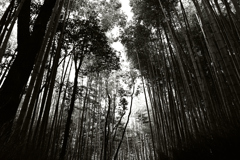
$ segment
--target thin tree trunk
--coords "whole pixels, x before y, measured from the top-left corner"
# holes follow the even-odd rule
[[[78,77],[79,71],[81,67],[82,63],[84,57],[81,57],[79,64],[80,65],[77,65],[77,61],[75,61],[75,77],[74,82],[73,91],[71,99],[70,108],[68,112],[68,115],[66,124],[64,134],[64,138],[62,147],[60,155],[60,159],[63,160],[64,160],[64,159],[66,155],[67,145],[69,137],[69,134],[71,122],[72,114],[74,109],[74,105],[75,103],[77,90],[78,86],[77,87],[78,83]]]
[[[129,123],[130,117],[132,110],[133,96],[133,95],[135,91],[135,84],[133,84],[133,91],[131,95],[131,100],[129,113],[127,118],[127,122],[126,123],[122,134],[121,139],[117,147],[117,149],[114,155],[114,160],[117,160],[118,155],[121,145],[123,141],[124,137],[127,127],[128,123]]]

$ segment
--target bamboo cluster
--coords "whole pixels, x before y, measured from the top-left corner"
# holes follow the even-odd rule
[[[152,10],[156,10],[159,16],[144,19],[144,15],[136,17],[136,21],[129,27],[125,31],[122,40],[127,49],[127,53],[129,58],[141,72],[142,76],[142,81],[146,98],[151,129],[153,137],[153,149],[155,153],[156,159],[216,159],[226,155],[230,157],[236,154],[238,148],[240,123],[239,118],[240,112],[239,108],[240,104],[239,53],[240,28],[239,21],[239,3],[235,0],[228,1],[226,0],[201,0],[203,1],[193,0],[187,2],[194,7],[187,11],[185,9],[187,6],[180,0],[171,9],[167,8],[163,1],[155,1],[156,6],[152,6]],[[135,6],[136,13],[143,13],[142,10],[137,12],[137,7],[143,7],[144,1],[136,1]],[[152,0],[149,4],[154,4]]]

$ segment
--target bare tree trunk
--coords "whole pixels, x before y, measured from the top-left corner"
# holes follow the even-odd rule
[[[135,84],[133,84],[133,90],[131,96],[131,100],[129,113],[127,118],[127,122],[126,123],[122,134],[121,139],[117,147],[117,149],[114,155],[114,160],[117,160],[118,155],[121,145],[123,141],[124,137],[127,127],[128,123],[129,123],[130,117],[132,110],[133,95],[135,91]]]
[[[27,31],[19,33],[19,41],[18,54],[1,88],[0,93],[0,127],[3,127],[5,124],[5,132],[6,134],[11,131],[12,123],[19,105],[22,93],[27,82],[31,72],[34,65],[35,59],[40,49],[47,25],[50,16],[56,0],[46,0],[42,7],[40,12],[36,20],[31,37],[27,38],[25,37],[29,35],[29,28],[28,30],[29,25],[24,23],[20,25]],[[30,21],[27,20],[30,15],[27,14],[23,21]],[[20,12],[25,13],[23,12],[29,13],[29,9],[25,9]],[[26,4],[26,8],[31,7]],[[20,36],[21,34],[25,35]],[[29,43],[26,41],[29,40]],[[26,34],[23,33],[27,32]]]
[[[70,108],[68,112],[68,115],[66,124],[64,134],[64,138],[62,148],[60,155],[60,159],[63,160],[64,160],[66,153],[66,152],[68,141],[70,128],[72,115],[74,108],[75,101],[76,99],[76,95],[78,87],[78,77],[79,71],[81,67],[82,63],[84,57],[81,57],[79,64],[77,64],[77,59],[73,58],[75,59],[75,77],[74,82],[73,91],[71,99]]]

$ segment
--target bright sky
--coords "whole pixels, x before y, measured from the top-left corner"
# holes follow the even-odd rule
[[[131,7],[129,5],[129,0],[119,0],[122,4],[122,8],[120,8],[124,11],[122,12],[126,12],[124,13],[128,16],[128,20],[130,20],[132,18],[133,14],[131,11]]]
[[[128,16],[128,20],[127,18],[128,21],[132,19],[133,15],[133,13],[131,11],[131,7],[129,5],[129,0],[118,0],[121,2],[122,6],[121,8],[124,13]],[[116,49],[118,51],[123,52],[124,48],[120,42],[116,42],[112,44],[112,47]],[[114,28],[112,32],[115,34],[118,34],[118,28]]]

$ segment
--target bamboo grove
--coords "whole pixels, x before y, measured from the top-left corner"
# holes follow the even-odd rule
[[[6,2],[0,2],[0,142],[0,159],[7,160],[106,160],[213,160],[239,159],[240,127],[239,115],[240,117],[240,67],[238,63],[240,50],[240,3],[236,0],[129,0],[134,16],[130,22],[126,22],[126,16],[121,10],[121,2],[111,0],[45,0],[41,1],[33,0],[10,0]],[[111,43],[119,40],[125,47],[127,56],[133,67],[123,70],[120,61],[120,54],[111,47]],[[116,38],[106,36],[108,32],[116,26],[120,29],[120,36]],[[141,109],[134,101],[140,94],[143,98],[140,102],[147,109]],[[140,109],[132,116],[134,108]]]
[[[132,70],[124,72],[120,71],[119,53],[110,46],[110,41],[105,33],[117,25],[125,25],[125,16],[120,10],[121,5],[118,1],[110,2],[63,0],[50,0],[40,1],[26,0],[16,1],[12,0],[8,2],[0,2],[1,7],[5,5],[5,11],[1,12],[0,31],[0,57],[1,61],[0,94],[0,159],[9,160],[18,160],[23,159],[27,160],[82,159],[86,160],[95,159],[124,159],[128,151],[126,135],[130,134],[127,128],[130,118],[133,99],[135,92],[136,71]],[[119,82],[119,77],[127,83],[125,87]],[[18,27],[16,33],[14,31],[14,26]],[[114,19],[115,15],[119,19]]]
[[[185,1],[181,0],[177,1],[171,0],[166,1],[156,0],[131,0],[131,4],[134,15],[132,23],[123,31],[121,42],[126,45],[128,57],[132,62],[141,72],[142,78],[142,82],[144,86],[149,113],[149,118],[152,135],[154,140],[153,147],[155,159],[195,159],[239,159],[238,153],[240,140],[239,133],[240,126],[239,121],[240,88],[239,65],[239,44],[240,22],[239,1],[235,0],[193,0]]]

